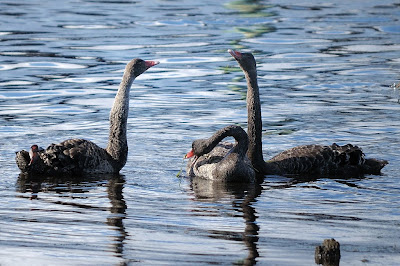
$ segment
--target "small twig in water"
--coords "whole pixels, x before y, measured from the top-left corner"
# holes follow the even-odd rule
[[[181,177],[182,171],[183,173],[184,159],[186,159],[186,155],[185,155],[182,160],[182,164],[180,170],[177,174],[176,176],[177,178]]]

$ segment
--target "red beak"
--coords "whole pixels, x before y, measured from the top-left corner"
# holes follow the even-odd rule
[[[233,50],[229,49],[228,48],[228,52],[237,60],[241,59],[242,58],[242,54],[238,51]]]
[[[195,155],[193,149],[192,150],[188,152],[185,156],[185,160],[187,158],[190,158],[194,156]]]
[[[145,65],[147,69],[156,65],[159,64],[159,61],[145,61]]]

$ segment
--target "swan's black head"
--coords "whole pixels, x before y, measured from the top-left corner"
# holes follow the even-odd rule
[[[206,139],[199,139],[192,142],[192,149],[186,154],[185,158],[190,158],[194,156],[198,157],[205,154],[210,152],[213,148],[213,147],[215,147],[210,145],[208,140]]]
[[[156,65],[160,63],[157,61],[147,61],[137,58],[132,60],[127,64],[126,70],[130,72],[135,76],[133,77],[137,77],[143,73],[148,69],[151,67]]]
[[[208,153],[213,149],[209,147],[211,146],[207,144],[207,139],[199,139],[194,141],[193,140],[192,147],[192,151],[194,155],[199,156],[203,155],[204,154]]]
[[[228,51],[235,59],[239,64],[242,69],[246,71],[256,70],[256,62],[254,57],[252,53],[241,53],[241,52],[229,49]]]

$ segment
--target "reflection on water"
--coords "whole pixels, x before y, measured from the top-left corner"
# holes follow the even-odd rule
[[[129,264],[213,264],[314,265],[314,247],[331,236],[341,243],[343,265],[356,265],[367,261],[373,264],[395,265],[399,259],[398,162],[400,124],[398,116],[400,110],[398,85],[399,81],[399,4],[392,0],[368,0],[360,2],[276,1],[204,1],[201,6],[195,1],[62,1],[45,2],[33,1],[0,2],[0,145],[2,153],[0,157],[0,260],[2,265],[24,264],[27,260],[34,265],[53,264],[106,265]],[[243,74],[226,49],[252,50],[257,60],[263,121],[263,145],[266,158],[299,144],[353,143],[362,147],[367,155],[388,160],[382,176],[371,176],[361,179],[320,179],[298,180],[274,176],[268,177],[260,184],[249,186],[224,186],[200,180],[179,179],[175,177],[181,165],[181,159],[195,139],[207,137],[218,129],[232,123],[247,128],[246,85]],[[70,138],[86,138],[103,147],[107,145],[109,112],[126,62],[135,57],[157,60],[162,63],[138,78],[133,85],[128,123],[129,159],[120,176],[96,176],[83,179],[35,178],[20,176],[14,162],[15,152],[36,143],[43,147]]]
[[[110,235],[112,239],[110,242],[111,249],[118,257],[122,258],[124,242],[127,234],[124,225],[123,220],[125,219],[127,206],[123,194],[123,190],[125,182],[125,177],[121,175],[105,175],[98,177],[94,176],[88,177],[50,177],[31,176],[27,174],[20,174],[17,181],[17,189],[22,195],[30,195],[29,200],[37,200],[53,207],[46,207],[42,210],[38,209],[37,211],[42,211],[49,212],[49,218],[45,212],[35,219],[36,222],[41,223],[53,216],[55,229],[57,225],[62,226],[66,226],[70,223],[74,224],[80,221],[73,219],[71,221],[69,216],[75,212],[82,214],[88,213],[104,212],[108,213],[105,223],[117,233]],[[96,206],[97,200],[92,201],[92,194],[103,187],[109,201],[109,206]],[[33,247],[41,248],[40,244],[33,240],[29,241],[29,247]],[[72,238],[68,240],[68,245],[78,245],[79,241]],[[89,235],[81,236],[89,239],[93,237]],[[90,249],[96,247],[85,247]],[[96,194],[95,198],[100,196]],[[43,242],[46,237],[44,236]],[[25,196],[20,197],[25,198]]]
[[[244,231],[239,234],[235,231],[231,232],[228,231],[210,230],[210,237],[216,238],[227,239],[237,241],[243,241],[249,251],[247,257],[242,260],[235,262],[245,265],[252,265],[256,263],[256,259],[260,256],[257,249],[258,233],[260,228],[256,221],[257,217],[256,211],[253,204],[262,191],[262,187],[258,184],[229,184],[211,181],[200,178],[193,178],[191,181],[191,189],[194,191],[196,200],[201,201],[208,201],[217,202],[224,198],[230,198],[234,211],[241,214],[236,215],[244,219]]]
[[[123,222],[124,218],[125,220],[126,213],[125,213],[127,206],[123,196],[123,189],[125,182],[124,176],[117,175],[116,178],[110,179],[108,184],[107,191],[108,197],[110,201],[111,205],[110,211],[112,215],[107,219],[107,224],[115,228],[120,234],[116,236],[114,241],[115,245],[115,253],[120,254],[121,257],[123,257],[123,244],[127,235]]]
[[[236,1],[231,1],[226,4],[227,7],[231,9],[236,10],[238,11],[240,15],[244,16],[257,17],[268,17],[276,15],[274,12],[267,12],[271,5],[266,5],[263,1],[251,0],[234,0]]]

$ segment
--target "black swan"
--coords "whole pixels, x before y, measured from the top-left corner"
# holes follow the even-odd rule
[[[105,149],[98,146],[94,143],[90,141],[82,139],[72,139],[66,140],[58,144],[51,144],[46,150],[40,149],[36,144],[32,146],[29,152],[23,150],[16,153],[16,162],[21,172],[37,174],[79,174],[118,173],[124,166],[127,160],[128,150],[127,137],[126,132],[129,107],[129,96],[131,86],[136,77],[137,77],[151,67],[160,63],[156,61],[145,61],[141,59],[133,59],[127,64],[117,93],[110,114],[110,125],[108,145]]]
[[[380,174],[380,170],[388,163],[386,160],[367,159],[361,149],[357,146],[349,144],[341,146],[334,144],[328,146],[318,145],[304,145],[292,148],[281,153],[266,162],[263,160],[262,145],[262,129],[261,108],[257,78],[256,62],[252,53],[242,53],[238,51],[227,50],[235,59],[244,73],[247,83],[247,98],[248,126],[249,146],[247,154],[257,172],[265,175],[306,176],[360,176],[367,174]]]
[[[213,136],[207,139],[201,139],[193,141],[192,149],[185,157],[190,159],[187,165],[187,174],[192,177],[201,177],[207,179],[225,182],[253,182],[255,179],[255,173],[250,161],[246,155],[248,147],[248,137],[245,131],[240,126],[231,125],[218,130]],[[236,143],[234,144],[220,141],[229,136],[235,137]]]

